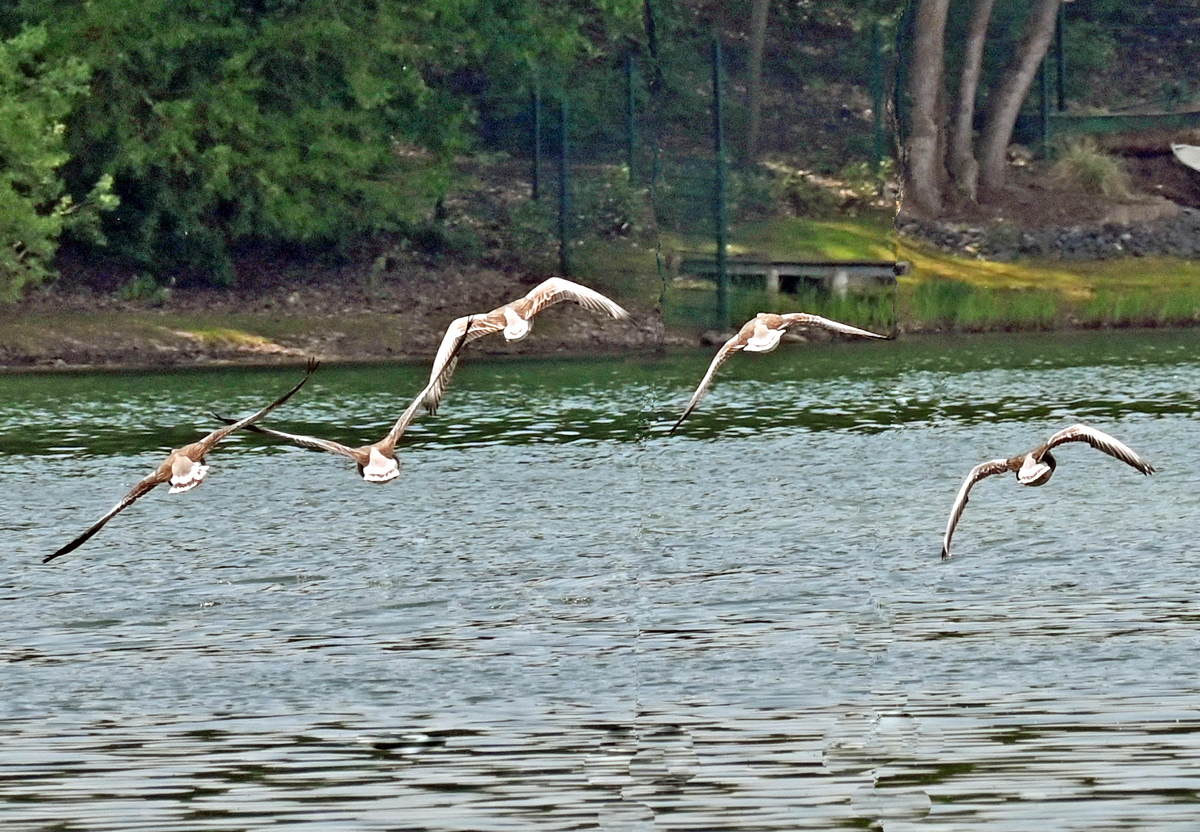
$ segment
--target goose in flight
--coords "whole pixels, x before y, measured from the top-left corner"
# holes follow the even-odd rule
[[[249,431],[277,438],[304,447],[328,452],[349,458],[355,462],[359,474],[365,481],[375,483],[386,483],[399,477],[399,464],[394,450],[400,438],[416,417],[433,382],[432,380],[408,406],[386,435],[376,442],[358,447],[350,447],[334,441],[307,435],[294,434],[256,425],[246,427]],[[455,341],[450,342],[450,362],[457,361],[457,354],[466,341],[464,328]],[[232,424],[234,420],[216,413],[210,413],[217,420]],[[442,389],[447,385],[441,379]]]
[[[320,364],[314,359],[310,359],[303,379],[292,388],[274,401],[253,414],[215,430],[199,441],[174,450],[158,468],[139,482],[111,509],[84,532],[71,541],[43,559],[44,564],[76,549],[99,531],[109,520],[160,484],[170,483],[169,493],[174,494],[188,491],[201,484],[208,471],[208,466],[204,464],[206,455],[216,445],[232,432],[248,426],[285,402],[301,388]]]
[[[949,559],[951,537],[967,503],[970,490],[978,482],[986,477],[1012,471],[1021,485],[1040,487],[1050,479],[1057,465],[1051,449],[1068,442],[1083,442],[1131,466],[1146,476],[1156,470],[1130,448],[1110,435],[1082,424],[1077,424],[1057,432],[1045,443],[1025,453],[1006,459],[997,459],[982,463],[971,470],[960,489],[952,509],[943,540],[942,559]]]
[[[813,326],[844,334],[885,340],[885,336],[818,316],[801,312],[778,314],[760,312],[752,319],[744,324],[735,336],[728,340],[717,353],[684,411],[669,433],[674,433],[693,411],[707,390],[719,367],[735,353],[740,351],[765,353],[775,350],[786,331],[794,327]]]
[[[455,344],[460,338],[468,343],[491,333],[502,332],[508,342],[518,341],[526,337],[531,330],[533,317],[547,307],[565,301],[571,301],[587,309],[607,314],[616,319],[628,318],[628,314],[622,307],[598,292],[576,283],[557,277],[552,277],[530,290],[525,296],[484,314],[458,318],[449,325],[434,361],[423,404],[430,413],[435,412],[457,363]]]

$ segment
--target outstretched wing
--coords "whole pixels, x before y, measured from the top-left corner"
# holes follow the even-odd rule
[[[819,316],[807,313],[799,312],[795,313],[788,313],[781,315],[786,329],[796,326],[814,326],[849,335],[879,339],[887,339],[888,336],[878,334],[862,329]]]
[[[977,482],[989,476],[1003,473],[1009,470],[1009,461],[1005,459],[996,459],[981,464],[972,469],[960,489],[952,509],[943,540],[942,555],[943,560],[950,558],[950,544],[951,538],[968,501],[968,496],[971,489]]]
[[[735,336],[725,343],[714,357],[705,375],[702,379],[681,416],[668,433],[673,434],[688,417],[695,408],[705,393],[720,366],[735,353],[743,349],[745,345],[745,340],[740,334]]]
[[[43,559],[43,563],[47,563],[77,548],[97,533],[112,518],[155,487],[169,480],[170,471],[160,468],[143,479],[111,509],[84,532],[71,541]]]
[[[409,405],[396,422],[383,441],[385,447],[394,449],[396,443],[414,419],[422,406],[428,407],[430,413],[434,413],[457,363],[458,354],[469,340],[473,340],[470,335],[475,329],[474,323],[477,319],[473,316],[467,316],[460,327],[451,326],[452,331],[457,329],[458,335],[448,344],[449,348],[440,373],[436,377],[432,377],[427,385]],[[429,406],[430,396],[434,397],[433,405]],[[448,345],[444,339],[442,349]]]
[[[352,448],[333,441],[307,435],[298,435],[256,425],[247,425],[243,428],[248,431],[284,440],[303,447],[330,452],[357,460]],[[239,421],[213,412],[209,412],[210,416],[229,425],[234,425]]]
[[[299,383],[274,401],[253,414],[238,420],[222,428],[217,429],[202,439],[196,444],[200,446],[202,456],[230,433],[253,423],[286,401],[301,389],[320,364],[316,358],[309,358],[305,375]]]
[[[456,319],[448,327],[434,360],[428,384],[419,401],[431,413],[435,413],[448,385],[457,364],[457,356],[463,345],[486,335],[501,331],[504,327],[504,319],[502,315],[489,314],[485,316],[467,316]]]
[[[571,301],[587,309],[607,314],[616,319],[623,319],[628,317],[626,310],[602,294],[584,286],[559,277],[551,277],[529,291],[525,297],[531,304],[529,315],[531,317],[547,307],[563,301]]]
[[[1108,434],[1081,424],[1077,424],[1060,431],[1052,436],[1043,449],[1049,449],[1068,442],[1081,441],[1131,466],[1146,476],[1155,472],[1152,465],[1142,458],[1126,445]]]

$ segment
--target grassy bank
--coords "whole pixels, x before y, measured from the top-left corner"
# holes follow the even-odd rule
[[[1200,263],[1171,258],[1129,258],[1101,261],[1030,260],[1002,263],[949,254],[911,240],[897,238],[886,215],[831,221],[814,221],[792,218],[752,224],[739,229],[731,238],[731,254],[753,253],[779,259],[905,259],[913,265],[910,274],[900,278],[895,293],[840,298],[817,292],[783,296],[774,303],[764,292],[735,288],[730,299],[735,324],[775,304],[779,311],[804,310],[869,327],[889,329],[895,319],[902,330],[1013,331],[1089,327],[1183,326],[1200,324]],[[679,288],[668,281],[664,307],[669,325],[708,328],[715,316],[715,291]],[[664,237],[664,249],[682,251],[712,250],[706,240]],[[607,262],[604,257],[593,257],[592,263]]]
[[[283,275],[238,291],[219,292],[181,288],[154,300],[52,290],[35,294],[21,304],[0,307],[0,367],[177,366],[221,362],[275,362],[315,353],[331,361],[426,360],[436,349],[448,321],[464,312],[490,309],[527,291],[533,274],[523,271],[500,271],[460,262],[417,271],[410,264],[369,281],[343,271],[300,268],[295,278]],[[789,219],[741,227],[733,240],[733,252],[767,254],[778,259],[908,259],[913,273],[901,278],[896,289],[875,295],[838,297],[816,291],[770,298],[762,291],[739,287],[731,295],[731,323],[737,325],[763,310],[808,311],[879,331],[1022,331],[1102,327],[1191,326],[1200,323],[1200,263],[1168,259],[1135,258],[1087,263],[1040,262],[994,263],[950,255],[894,238],[888,217],[819,222]],[[690,345],[716,324],[714,287],[690,289],[671,275],[670,264],[683,251],[704,251],[703,242],[662,237],[662,241],[592,240],[573,252],[574,278],[614,297],[633,313],[629,321],[611,321],[581,309],[561,309],[539,319],[535,337],[511,346],[501,339],[485,339],[472,348],[477,354],[592,354]]]

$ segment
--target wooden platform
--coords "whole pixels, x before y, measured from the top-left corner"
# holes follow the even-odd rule
[[[813,288],[841,295],[852,293],[870,293],[895,286],[897,276],[908,274],[911,267],[908,261],[825,260],[801,261],[779,261],[761,257],[740,256],[727,258],[726,267],[732,283],[742,286],[761,282],[762,288],[770,294],[786,293],[795,294],[806,288]],[[679,261],[679,274],[716,280],[719,273],[715,257],[685,257]]]

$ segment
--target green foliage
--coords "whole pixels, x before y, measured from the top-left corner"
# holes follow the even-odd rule
[[[1021,289],[990,289],[955,280],[943,279],[924,280],[917,285],[911,296],[910,312],[913,319],[920,323],[966,330],[986,330],[1000,328],[1039,329],[1052,326],[1059,319],[1061,299],[1057,293],[1047,290]]]
[[[1081,322],[1106,326],[1144,326],[1193,324],[1200,319],[1200,288],[1181,286],[1162,293],[1133,289],[1100,289],[1078,314]]]
[[[401,233],[426,222],[451,180],[450,161],[472,141],[479,101],[487,95],[518,96],[514,78],[526,79],[533,64],[568,67],[587,56],[582,21],[628,17],[640,6],[627,0],[563,5],[495,0],[381,3],[364,0],[245,2],[233,0],[26,0],[20,7],[27,20],[45,20],[59,55],[77,55],[93,67],[92,95],[73,115],[69,132],[72,175],[84,182],[97,171],[112,170],[123,207],[104,227],[117,251],[153,270],[184,269],[213,282],[229,280],[229,247],[263,240],[322,247],[338,246],[379,233]],[[478,80],[492,79],[481,93]]]
[[[738,222],[770,216],[778,211],[779,205],[776,178],[769,170],[753,166],[749,166],[745,168],[733,170],[728,177],[727,194],[727,213],[732,222]]]
[[[69,158],[66,152],[63,120],[76,98],[86,91],[88,71],[81,61],[71,58],[47,62],[42,56],[48,35],[43,28],[31,28],[0,44],[0,298],[13,300],[24,287],[52,275],[51,264],[62,231],[74,225],[82,232],[94,231],[98,212],[112,206],[111,179],[102,176],[85,199],[77,203],[67,191],[58,171]]]
[[[958,311],[977,290],[968,283],[953,280],[939,279],[930,279],[920,283],[913,294],[912,301],[913,313],[919,320],[942,323],[950,323],[957,319]]]
[[[319,244],[388,228],[421,215],[444,175],[434,160],[403,152],[417,138],[441,151],[453,148],[453,133],[431,136],[419,125],[397,123],[398,109],[422,112],[426,89],[418,73],[404,71],[417,50],[392,21],[373,19],[361,3],[277,4],[275,13],[245,15],[235,3],[97,0],[86,4],[47,2],[36,4],[54,17],[54,38],[64,52],[83,55],[94,67],[93,94],[73,116],[70,145],[79,171],[112,168],[124,204],[106,228],[121,252],[154,268],[163,263],[201,269],[217,280],[228,279],[226,245],[244,240],[267,239]],[[444,121],[454,124],[460,113],[444,113]]]
[[[147,302],[153,305],[159,304],[166,300],[168,290],[157,282],[153,276],[143,273],[139,273],[118,289],[115,294],[118,299],[129,301],[138,301]]]
[[[656,228],[648,189],[630,184],[628,170],[625,166],[602,166],[574,179],[572,206],[578,219],[576,232],[586,231],[607,238],[617,237],[643,239],[653,236]]]
[[[776,180],[775,192],[777,204],[786,205],[795,216],[816,219],[830,218],[837,215],[839,203],[837,196],[828,189],[817,184],[799,172],[790,171]]]

